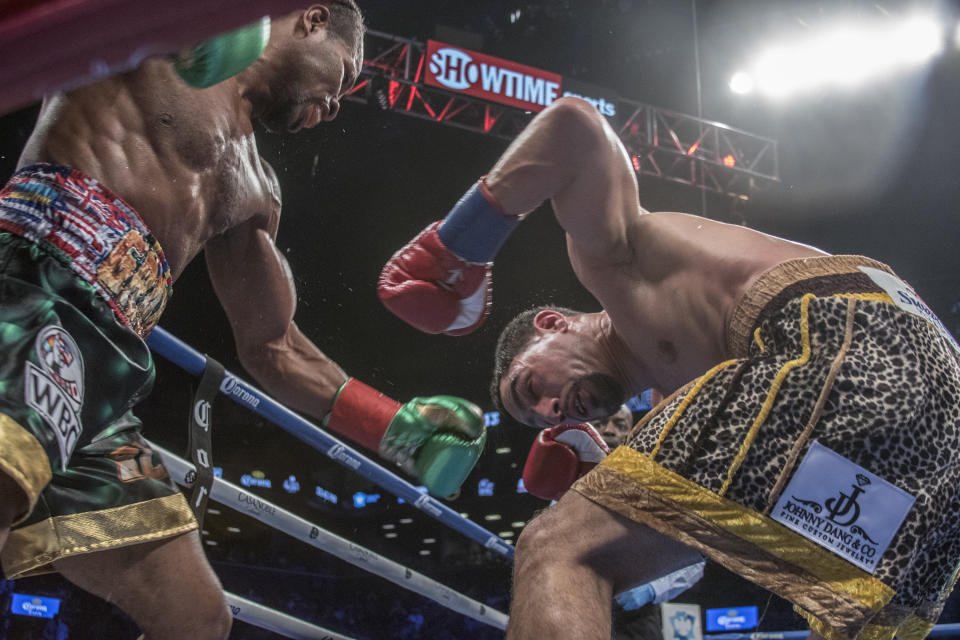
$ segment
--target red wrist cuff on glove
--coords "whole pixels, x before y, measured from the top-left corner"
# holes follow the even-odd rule
[[[402,405],[391,398],[354,378],[350,378],[341,388],[335,400],[327,422],[328,427],[374,452],[378,451],[380,442],[390,423]]]

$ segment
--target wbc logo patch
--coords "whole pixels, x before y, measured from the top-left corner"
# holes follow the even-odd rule
[[[51,428],[57,440],[60,452],[61,466],[64,470],[81,433],[80,411],[82,406],[84,393],[83,379],[84,367],[82,357],[76,343],[67,331],[56,325],[49,325],[40,331],[35,341],[35,351],[40,367],[27,360],[24,373],[25,403],[37,412]]]
[[[790,482],[782,493],[771,515],[773,519],[871,573],[875,571],[877,564],[906,517],[915,500],[910,494],[814,441]]]

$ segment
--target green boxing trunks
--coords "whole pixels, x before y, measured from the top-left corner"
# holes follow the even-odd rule
[[[960,347],[911,288],[880,263],[853,255],[787,261],[763,274],[739,302],[728,329],[728,350],[733,355],[666,399],[635,426],[629,440],[573,486],[583,496],[701,551],[704,555],[793,603],[815,631],[830,639],[919,640],[928,634],[956,580],[960,555],[960,411]]]
[[[161,250],[132,208],[94,180],[77,171],[54,165],[34,165],[18,172],[0,193],[0,468],[23,488],[30,506],[14,526],[0,556],[5,576],[12,578],[45,572],[60,558],[169,537],[197,528],[185,498],[172,486],[162,464],[140,435],[141,423],[129,410],[151,390],[155,375],[153,360],[143,339],[159,317],[170,291],[170,276]]]

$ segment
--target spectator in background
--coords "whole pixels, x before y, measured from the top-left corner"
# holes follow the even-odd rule
[[[634,423],[632,413],[630,409],[626,404],[622,404],[617,412],[605,419],[591,421],[590,423],[598,432],[607,446],[612,450],[625,442],[626,438]]]

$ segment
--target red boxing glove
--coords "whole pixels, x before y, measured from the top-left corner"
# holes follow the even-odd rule
[[[524,467],[522,476],[525,488],[532,495],[547,500],[558,500],[577,479],[589,471],[611,452],[598,432],[588,424],[578,425],[562,425],[542,430],[532,445]]]
[[[445,246],[437,232],[441,221],[430,225],[404,247],[395,253],[382,269],[378,284],[378,296],[389,310],[415,328],[430,334],[442,333],[455,336],[470,333],[480,326],[489,314],[492,302],[491,263],[475,263],[462,259]]]

